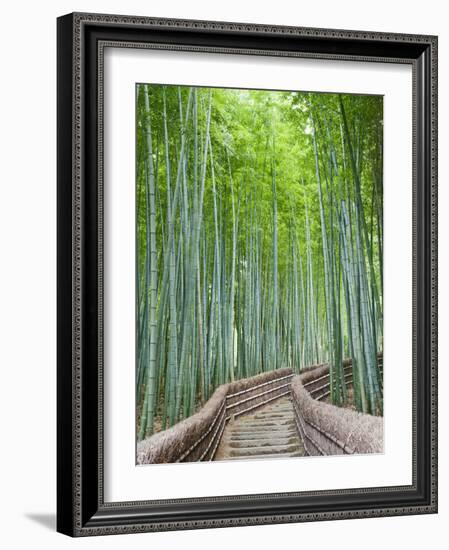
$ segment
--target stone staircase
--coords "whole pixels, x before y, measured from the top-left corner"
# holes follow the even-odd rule
[[[265,458],[297,457],[304,456],[305,452],[302,442],[298,436],[295,425],[293,407],[289,398],[284,397],[272,404],[260,409],[254,415],[242,416],[228,422],[216,454],[214,460],[236,460]]]

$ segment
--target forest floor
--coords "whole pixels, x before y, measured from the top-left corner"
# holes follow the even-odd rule
[[[353,386],[347,387],[347,402],[339,406],[342,408],[345,408],[350,410],[357,411],[357,409],[354,402],[354,396],[353,387],[351,387]],[[330,404],[332,404],[330,397],[331,396],[327,396],[326,398],[322,400],[324,402]]]

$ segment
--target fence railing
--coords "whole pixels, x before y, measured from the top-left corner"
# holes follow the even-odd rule
[[[319,400],[324,399],[330,395],[330,389],[329,370],[324,374],[303,384],[304,386],[314,399]],[[353,378],[352,359],[346,359],[343,361],[344,379],[346,385],[353,385]],[[380,352],[378,355],[378,367],[381,373],[383,373],[383,357]],[[326,365],[318,365],[321,366],[328,366]],[[381,384],[382,386],[382,379]]]

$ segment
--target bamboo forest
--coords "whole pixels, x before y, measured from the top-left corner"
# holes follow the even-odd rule
[[[344,408],[350,399],[353,410],[377,416],[383,415],[383,381],[378,359],[383,347],[382,247],[383,243],[383,97],[376,96],[139,84],[136,88],[136,374],[137,437],[139,441],[168,428],[199,411],[220,385],[287,367],[297,374],[314,365],[329,364],[329,403]],[[349,390],[343,365],[348,358],[352,361],[352,384]]]

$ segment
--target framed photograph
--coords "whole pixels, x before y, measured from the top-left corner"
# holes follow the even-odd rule
[[[437,512],[437,37],[78,13],[58,18],[58,532],[78,536],[428,513]]]

